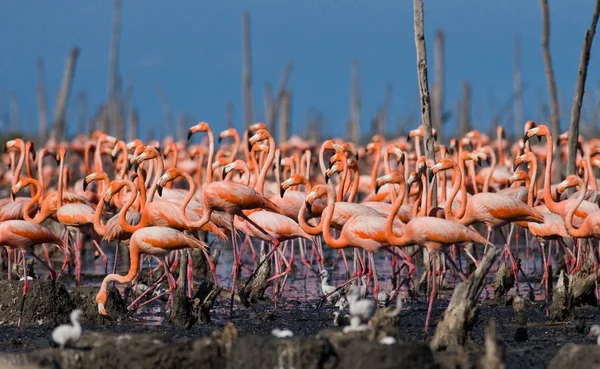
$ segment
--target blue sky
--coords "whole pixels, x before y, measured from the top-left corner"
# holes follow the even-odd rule
[[[382,103],[385,84],[393,83],[393,98],[388,129],[394,130],[397,118],[419,110],[411,0],[182,0],[175,2],[152,0],[127,0],[123,3],[120,74],[134,83],[133,101],[140,114],[142,128],[154,127],[162,134],[176,133],[165,125],[156,86],[162,85],[175,115],[184,113],[209,122],[216,129],[223,128],[226,102],[234,103],[236,127],[242,126],[241,93],[241,16],[246,9],[251,15],[253,85],[256,119],[263,119],[263,84],[268,80],[275,86],[286,63],[293,61],[294,67],[289,83],[292,93],[292,132],[301,132],[309,109],[315,107],[323,112],[326,120],[325,134],[342,135],[349,112],[350,62],[355,58],[359,64],[362,94],[362,132],[367,130],[372,116]],[[435,30],[442,29],[446,32],[446,108],[451,109],[460,97],[462,80],[469,80],[473,90],[473,121],[480,127],[486,127],[495,109],[505,104],[512,94],[513,40],[518,35],[521,39],[525,118],[540,119],[539,101],[548,99],[540,44],[541,24],[539,0],[425,0],[425,23],[430,71],[430,86],[433,82],[433,51]],[[12,91],[18,98],[22,122],[37,120],[35,62],[41,56],[45,62],[48,104],[53,107],[68,50],[76,44],[81,49],[68,116],[73,128],[76,124],[75,96],[81,89],[87,92],[90,113],[106,98],[109,42],[112,23],[112,1],[40,0],[4,0],[0,6],[0,113],[7,110],[7,94]],[[551,24],[551,49],[563,111],[562,126],[567,128],[583,37],[595,5],[592,0],[550,0]],[[592,51],[587,92],[595,92],[599,79],[598,39]]]

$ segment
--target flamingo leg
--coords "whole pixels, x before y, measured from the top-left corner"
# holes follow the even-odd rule
[[[245,283],[243,287],[245,289],[253,278],[254,278],[256,274],[264,262],[272,257],[273,253],[277,250],[280,244],[279,240],[271,235],[248,217],[241,211],[239,215],[250,224],[270,239],[272,240],[273,246],[272,248],[266,256],[258,265]]]
[[[373,253],[368,253],[368,257],[371,265],[371,268],[373,276],[374,285],[373,294],[375,299],[377,299],[379,291],[379,285],[377,276],[375,263]]]
[[[56,273],[51,266],[36,255],[35,253],[31,252],[32,257],[38,261],[44,268],[48,269],[50,278],[53,281],[55,281],[57,277]]]
[[[23,257],[22,256],[24,275],[24,282],[22,298],[20,306],[20,313],[18,321],[18,328],[20,328],[20,325],[24,308],[26,292],[27,292],[28,286],[27,266],[26,263],[26,255],[24,250],[20,250]]]
[[[429,300],[428,311],[426,319],[425,328],[425,332],[429,331],[428,330],[431,313],[434,299],[437,291],[436,284],[437,286],[436,279],[436,268],[434,262],[433,264],[433,260],[437,254],[438,253],[432,253],[434,254],[430,254],[429,267],[431,271],[432,275],[432,285],[431,294]]]
[[[113,269],[112,273],[115,275],[118,262],[119,248],[120,241],[117,238],[116,242],[114,260]]]

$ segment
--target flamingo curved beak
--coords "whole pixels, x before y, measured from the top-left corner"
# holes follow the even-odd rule
[[[83,191],[85,192],[87,189],[89,182],[88,184],[87,180],[84,179],[83,184]]]
[[[194,133],[195,132],[192,132],[191,128],[188,132],[187,136],[187,140],[189,141]]]
[[[162,197],[162,194],[163,188],[161,184],[162,183],[158,183],[156,188],[157,194],[160,196],[158,197]]]
[[[282,197],[283,198],[286,191],[286,189],[282,186],[280,186],[280,197]]]
[[[312,204],[310,202],[306,201],[305,200],[305,205],[307,209],[310,212],[308,213],[312,213]]]

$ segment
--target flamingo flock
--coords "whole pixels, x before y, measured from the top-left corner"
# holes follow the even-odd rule
[[[423,126],[409,132],[408,138],[387,140],[377,134],[365,146],[335,138],[319,143],[294,138],[278,144],[262,122],[254,124],[240,135],[233,127],[219,133],[217,144],[211,126],[203,121],[189,128],[187,142],[167,138],[162,142],[124,141],[97,130],[89,137],[80,134],[70,142],[50,142],[36,151],[32,142],[16,138],[7,142],[0,172],[1,185],[9,188],[10,195],[0,200],[0,246],[4,246],[9,276],[13,262],[25,264],[29,255],[47,269],[53,281],[73,271],[77,286],[81,283],[82,250],[87,239],[94,245],[96,262],[102,263],[106,274],[95,299],[99,314],[105,315],[109,283],[134,284],[145,259],[156,260],[164,273],[147,293],[167,279],[171,307],[177,283],[172,273],[181,256],[197,248],[204,255],[215,285],[220,284],[210,252],[215,245],[232,248],[231,278],[232,310],[234,293],[246,293],[255,286],[250,283],[264,263],[271,263],[275,272],[266,279],[272,284],[275,304],[281,296],[298,257],[303,267],[328,281],[329,273],[323,264],[326,247],[343,260],[346,278],[372,287],[372,296],[378,296],[382,286],[376,265],[390,260],[393,274],[406,276],[382,283],[394,296],[401,292],[405,281],[413,284],[420,260],[427,260],[424,272],[432,282],[425,330],[429,328],[432,305],[438,293],[440,278],[448,274],[466,281],[462,258],[478,265],[478,257],[488,247],[501,247],[516,279],[529,277],[520,266],[519,235],[525,234],[527,256],[536,240],[543,258],[546,299],[551,278],[547,270],[563,254],[569,274],[577,272],[586,258],[591,257],[596,274],[599,265],[592,244],[580,241],[600,238],[600,212],[595,168],[600,168],[600,140],[582,141],[578,151],[578,173],[552,184],[554,149],[564,150],[565,134],[554,140],[548,127],[527,121],[523,137],[510,146],[500,125],[494,138],[475,131],[449,141],[448,146],[435,142],[435,160],[426,160],[423,154]],[[107,250],[126,246],[130,265],[126,275],[116,274],[116,249],[114,265],[108,266]],[[63,260],[58,274],[52,267],[50,247],[60,250]],[[193,294],[192,260],[190,256],[185,278],[188,297]],[[265,254],[258,261],[254,241],[260,241]],[[545,145],[531,145],[531,137],[545,138]],[[542,186],[538,183],[538,166],[544,165]],[[201,144],[189,144],[194,135],[204,136]],[[27,279],[25,275],[23,295],[27,293]],[[579,190],[568,197],[571,188]],[[380,253],[390,258],[375,258]]]

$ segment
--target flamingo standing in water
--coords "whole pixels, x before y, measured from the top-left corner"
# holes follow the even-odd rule
[[[429,322],[433,301],[435,297],[437,281],[436,276],[436,268],[432,266],[433,260],[439,251],[444,251],[445,248],[454,244],[467,243],[474,243],[493,246],[491,243],[476,232],[454,221],[444,219],[435,217],[413,217],[405,226],[403,232],[399,237],[392,227],[403,200],[402,198],[397,198],[387,219],[385,230],[385,235],[390,245],[400,247],[404,247],[412,245],[418,245],[426,248],[432,257],[430,259],[430,267],[432,267],[432,289],[430,297],[427,317],[424,331],[428,330]],[[432,168],[434,174],[441,170],[452,168],[455,164],[451,159],[441,159],[439,163],[435,164]],[[456,269],[464,280],[466,279],[454,264],[451,258],[447,258]]]
[[[154,226],[140,229],[134,232],[131,237],[129,246],[130,260],[130,267],[128,273],[124,276],[117,274],[110,274],[105,277],[102,282],[101,287],[95,299],[100,314],[107,315],[105,308],[106,302],[108,297],[107,292],[108,284],[113,281],[120,283],[127,283],[133,280],[138,274],[140,263],[140,254],[144,254],[162,258],[163,266],[169,282],[169,290],[172,298],[176,283],[173,277],[170,273],[169,268],[165,258],[171,251],[187,248],[197,248],[202,250],[206,250],[208,246],[200,240],[169,227],[159,227]]]

